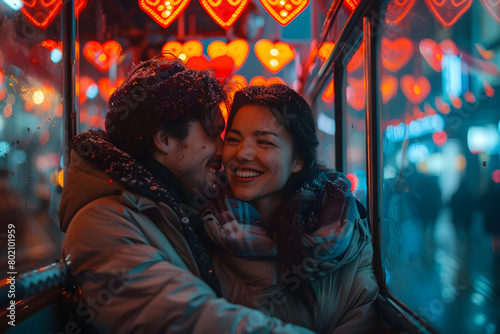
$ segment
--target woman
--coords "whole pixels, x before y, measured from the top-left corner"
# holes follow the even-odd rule
[[[368,333],[376,331],[377,319],[371,305],[377,294],[378,290],[371,266],[372,251],[370,234],[365,222],[361,220],[356,200],[350,192],[350,182],[344,175],[321,167],[317,163],[315,150],[318,145],[313,114],[309,105],[298,93],[282,84],[268,86],[249,86],[236,93],[228,120],[222,158],[230,188],[222,182],[216,199],[211,202],[203,216],[206,231],[214,243],[213,262],[225,296],[229,301],[259,309],[283,320],[304,326],[321,333]]]

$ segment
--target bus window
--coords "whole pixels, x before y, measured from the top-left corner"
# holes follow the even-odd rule
[[[382,203],[381,250],[387,285],[390,293],[409,307],[441,333],[495,333],[498,329],[500,290],[500,260],[498,207],[500,203],[499,112],[500,97],[499,93],[500,35],[498,11],[491,11],[489,2],[471,1],[450,4],[447,11],[430,1],[404,2],[390,1],[386,16],[377,38],[378,50],[377,54],[380,109],[378,113],[382,140]]]
[[[357,199],[366,207],[366,188],[366,123],[365,119],[366,105],[366,98],[364,66],[364,44],[362,43],[351,51],[351,57],[344,70],[346,79],[344,82],[343,89],[345,96],[343,124],[345,152],[345,168],[344,172],[350,180],[352,184],[351,190]]]
[[[63,157],[62,134],[65,128],[62,116],[62,50],[60,27],[56,21],[44,28],[39,26],[45,23],[22,14],[17,6],[9,7],[6,2],[0,2],[1,19],[0,24],[0,127],[0,242],[4,246],[1,257],[1,267],[4,275],[8,272],[25,272],[49,264],[59,257],[63,236],[59,230],[57,216],[59,200],[63,185]],[[15,253],[14,263],[7,265],[7,243]]]

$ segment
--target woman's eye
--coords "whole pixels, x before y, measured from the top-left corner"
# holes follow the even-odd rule
[[[268,145],[273,146],[275,145],[271,142],[266,140],[259,140],[258,143],[264,145]]]
[[[230,142],[234,143],[239,141],[235,138],[233,137],[229,137],[227,138],[226,138],[225,142]]]

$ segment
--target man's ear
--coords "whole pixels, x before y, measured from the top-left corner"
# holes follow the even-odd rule
[[[292,173],[296,173],[302,170],[303,166],[303,160],[301,156],[297,157],[295,157],[292,163],[293,165],[292,169]]]
[[[170,153],[171,148],[172,146],[170,142],[169,141],[169,137],[166,131],[164,130],[158,130],[153,136],[153,140],[155,148],[162,153],[166,154]]]

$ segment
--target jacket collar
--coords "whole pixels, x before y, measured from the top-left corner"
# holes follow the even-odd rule
[[[107,136],[105,132],[101,130],[88,130],[76,137],[70,142],[70,146],[77,152],[79,156],[98,167],[110,177],[110,183],[115,181],[131,192],[144,196],[156,202],[162,201],[169,206],[176,212],[180,212],[179,205],[185,196],[189,196],[175,176],[165,168],[158,162],[148,161],[148,167],[125,152],[119,149],[107,140]]]

